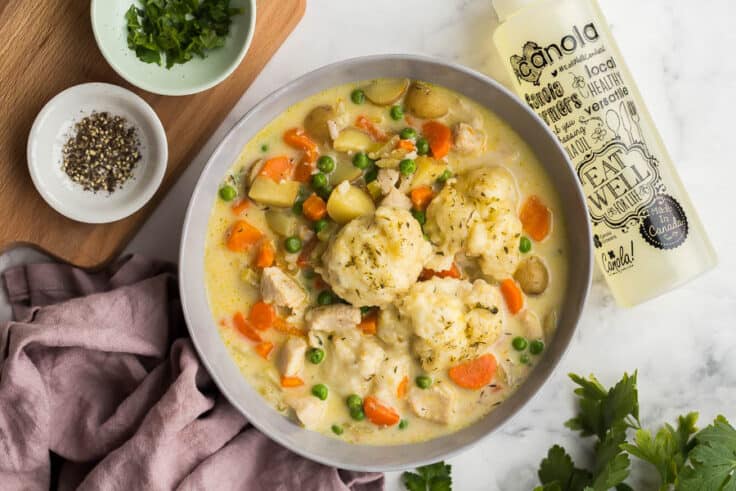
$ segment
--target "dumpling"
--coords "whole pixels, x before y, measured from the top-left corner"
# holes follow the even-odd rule
[[[482,280],[477,280],[473,283],[462,279],[436,278],[415,284],[400,304],[400,312],[410,323],[416,337],[413,344],[413,348],[421,363],[424,370],[431,371],[445,369],[460,362],[486,352],[501,334],[504,320],[500,306],[502,300],[498,288]]]
[[[424,238],[420,223],[406,210],[389,207],[379,207],[374,215],[362,217],[349,222],[331,241],[323,255],[323,268],[319,271],[338,296],[355,306],[387,306],[405,293],[417,280],[424,266],[432,254],[432,247]]]

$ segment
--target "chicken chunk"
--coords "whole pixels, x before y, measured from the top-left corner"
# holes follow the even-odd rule
[[[466,123],[461,122],[456,125],[454,129],[454,147],[457,152],[464,154],[476,154],[481,152],[485,148],[486,136],[484,132]]]
[[[529,339],[544,339],[544,331],[540,319],[533,310],[526,309],[518,316],[524,330],[525,336]]]
[[[305,316],[308,331],[313,331],[336,332],[355,328],[361,321],[361,313],[360,309],[349,305],[340,304],[326,306],[310,309]]]
[[[394,208],[406,210],[410,210],[412,207],[412,203],[409,197],[397,189],[395,188],[391,188],[382,201],[381,206]]]
[[[331,389],[338,393],[356,393],[361,394],[367,392],[372,379],[386,358],[385,352],[373,336],[365,336],[357,329],[343,331],[334,335],[332,340],[333,346],[322,365],[326,379],[331,381]]]
[[[285,377],[289,377],[300,376],[303,370],[307,344],[305,340],[300,337],[294,336],[290,336],[280,351],[277,364],[278,371]]]
[[[261,281],[261,295],[264,301],[278,306],[288,308],[295,312],[303,309],[306,302],[306,295],[303,289],[290,277],[278,267],[268,267],[263,270]]]
[[[300,423],[307,429],[314,429],[320,425],[327,411],[327,403],[315,397],[309,396],[301,396],[297,397],[291,397],[286,400],[287,404],[293,409],[296,416]]]
[[[395,169],[379,169],[377,176],[376,181],[380,187],[381,191],[383,195],[387,195],[393,189],[394,189],[399,179],[400,175],[399,171]]]
[[[452,388],[443,384],[436,384],[428,389],[421,389],[414,387],[409,391],[408,401],[410,406],[416,415],[422,418],[442,424],[448,424],[452,422],[456,413],[455,404],[455,394]]]

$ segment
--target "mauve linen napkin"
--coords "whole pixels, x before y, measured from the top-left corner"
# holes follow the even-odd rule
[[[133,255],[104,272],[90,274],[63,264],[33,264],[14,268],[2,273],[15,320],[0,326],[0,489],[136,489],[345,490],[368,491],[383,489],[383,476],[339,470],[309,461],[281,447],[256,430],[219,394],[188,339],[179,303],[174,267]]]

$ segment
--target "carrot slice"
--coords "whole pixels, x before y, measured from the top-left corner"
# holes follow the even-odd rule
[[[305,160],[310,163],[316,162],[319,152],[317,143],[312,140],[302,129],[296,128],[292,128],[284,133],[283,139],[285,143],[294,148],[302,150],[305,152]]]
[[[440,159],[447,155],[449,152],[451,144],[451,131],[449,127],[437,121],[429,121],[423,125],[423,135],[428,140],[431,151],[434,158]]]
[[[295,336],[301,337],[305,337],[305,332],[291,324],[286,321],[280,317],[277,316],[274,321],[273,325],[274,329],[285,334]]]
[[[521,290],[513,279],[507,279],[502,281],[500,286],[501,292],[506,302],[508,308],[511,313],[515,314],[522,310],[524,303],[523,295]]]
[[[397,148],[406,150],[409,152],[413,152],[416,148],[414,143],[410,140],[399,140],[398,145],[397,143]]]
[[[250,310],[249,319],[251,325],[255,328],[261,330],[265,330],[271,327],[274,323],[276,316],[275,309],[269,304],[263,301],[259,301],[254,303]]]
[[[550,234],[552,223],[552,212],[542,201],[538,196],[532,195],[527,199],[522,207],[520,215],[520,220],[526,233],[530,235],[537,242],[543,241]]]
[[[290,377],[282,376],[280,382],[282,387],[287,388],[291,388],[298,387],[304,385],[304,381],[299,377],[294,376]]]
[[[408,384],[409,380],[408,376],[405,376],[401,381],[398,386],[397,389],[397,397],[400,399],[406,396],[406,395],[408,391]]]
[[[373,423],[380,426],[392,426],[400,422],[400,415],[391,407],[381,404],[377,398],[373,396],[367,396],[364,400],[363,409],[368,419]]]
[[[432,200],[434,196],[434,192],[430,186],[421,186],[411,190],[410,194],[410,198],[413,205],[416,210],[424,211]]]
[[[247,198],[241,200],[233,205],[231,209],[234,214],[236,215],[240,215],[250,207],[251,202]]]
[[[368,132],[373,139],[379,141],[383,141],[387,139],[387,134],[365,116],[361,115],[356,118],[356,126]]]
[[[424,269],[420,275],[419,280],[422,281],[426,281],[434,277],[445,278],[451,278],[460,279],[462,275],[457,265],[453,263],[450,269],[443,271],[436,271],[429,269]]]
[[[274,181],[279,182],[289,178],[293,170],[293,166],[290,160],[285,156],[279,156],[266,160],[261,169],[259,175],[268,177]]]
[[[274,262],[275,258],[275,250],[273,246],[270,241],[264,239],[261,243],[255,263],[255,266],[259,268],[266,268],[272,266]]]
[[[294,174],[294,180],[303,183],[309,182],[311,178],[314,168],[314,164],[304,160],[296,167]]]
[[[475,359],[456,366],[449,369],[448,373],[450,378],[454,383],[463,388],[475,390],[480,389],[489,384],[495,376],[497,368],[497,362],[495,357],[491,354],[486,354]]]
[[[231,251],[238,252],[244,252],[252,245],[256,243],[261,239],[262,235],[260,231],[245,220],[237,220],[230,229],[226,243],[226,245]]]
[[[326,204],[324,200],[315,194],[313,193],[303,204],[303,212],[304,216],[310,220],[314,221],[318,220],[322,218],[326,215],[327,211]]]
[[[265,341],[258,344],[254,347],[255,351],[264,359],[268,360],[271,352],[272,352],[274,346],[272,342]]]
[[[377,312],[372,312],[365,316],[364,316],[358,326],[358,327],[364,334],[373,335],[377,334]]]
[[[238,312],[233,315],[233,322],[235,326],[238,330],[242,334],[249,339],[256,342],[260,342],[263,340],[258,333],[250,326],[248,322],[245,318],[242,313]]]

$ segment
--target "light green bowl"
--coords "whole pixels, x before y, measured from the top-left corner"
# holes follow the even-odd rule
[[[133,85],[150,92],[163,95],[188,95],[206,90],[220,83],[234,71],[243,59],[251,43],[255,29],[256,11],[255,0],[231,0],[231,6],[244,9],[243,13],[233,17],[233,22],[224,47],[210,51],[205,59],[196,57],[187,63],[176,65],[169,69],[164,66],[145,63],[139,60],[127,44],[127,29],[125,14],[132,3],[138,4],[137,0],[91,0],[91,22],[96,42],[105,59],[120,76]]]

